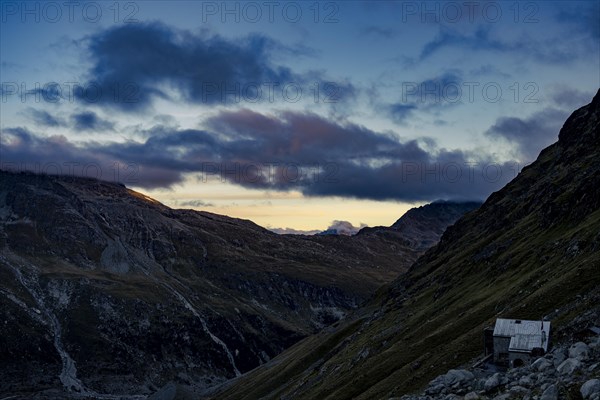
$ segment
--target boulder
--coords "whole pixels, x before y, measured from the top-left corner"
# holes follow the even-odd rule
[[[521,386],[527,387],[531,387],[533,385],[533,381],[532,380],[529,376],[525,376],[520,378],[518,384]]]
[[[533,362],[531,366],[532,369],[540,372],[544,371],[553,366],[553,364],[545,358],[540,358]]]
[[[479,400],[480,398],[480,396],[475,392],[470,392],[465,395],[463,400]]]
[[[475,379],[474,376],[470,371],[466,370],[449,370],[448,373],[444,377],[444,383],[446,387],[451,387],[458,383],[461,383]]]
[[[550,385],[545,389],[540,398],[540,400],[558,400],[558,393],[559,395],[558,388],[554,385]]]
[[[445,385],[443,383],[440,383],[431,385],[426,389],[425,393],[429,395],[435,395],[439,394],[445,389]]]
[[[484,389],[487,393],[495,389],[499,386],[501,381],[501,377],[500,373],[496,373],[490,377],[485,381],[484,385]]]
[[[517,385],[510,388],[509,393],[515,396],[523,395],[529,392],[530,391],[526,388]]]
[[[581,396],[582,394],[583,399],[591,399],[594,394],[600,394],[600,380],[598,379],[593,379],[589,380],[583,384],[580,390]]]
[[[563,362],[567,359],[567,357],[565,353],[566,352],[561,349],[557,349],[553,354],[553,363],[555,367],[557,367]]]
[[[565,375],[569,375],[573,374],[573,372],[581,368],[583,366],[582,365],[581,361],[575,358],[569,358],[566,360],[557,367],[557,371],[561,374]]]
[[[569,358],[574,358],[580,360],[585,360],[589,358],[590,353],[590,349],[588,345],[582,342],[578,342],[570,346],[569,351]]]

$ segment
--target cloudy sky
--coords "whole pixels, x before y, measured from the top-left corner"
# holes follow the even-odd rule
[[[483,199],[512,179],[519,170],[536,158],[540,150],[557,139],[558,130],[571,111],[588,103],[600,85],[600,10],[597,1],[488,1],[266,2],[154,1],[120,2],[24,2],[2,1],[1,46],[1,109],[0,168],[91,176],[121,182],[176,208],[192,208],[251,219],[265,227],[316,231],[347,220],[353,225],[390,225],[410,207],[441,199]]]

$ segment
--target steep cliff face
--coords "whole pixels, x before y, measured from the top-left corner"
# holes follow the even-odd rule
[[[0,172],[0,337],[0,394],[44,392],[47,397],[63,389],[100,397],[104,394],[146,395],[170,381],[200,388],[214,385],[264,363],[300,339],[341,318],[371,296],[378,287],[405,271],[423,250],[401,235],[349,237],[280,236],[245,220],[189,210],[173,210],[141,194],[116,184],[80,178],[41,176],[27,173]]]
[[[569,321],[594,306],[598,295],[600,255],[600,90],[591,103],[574,112],[561,129],[558,142],[542,151],[538,158],[503,189],[491,195],[479,209],[466,215],[446,230],[439,244],[428,251],[406,273],[378,293],[374,300],[348,318],[290,348],[271,362],[238,379],[216,396],[221,399],[287,398],[300,399],[366,399],[395,397],[421,388],[433,378],[480,355],[482,330],[500,316],[527,319],[552,319],[558,332]]]

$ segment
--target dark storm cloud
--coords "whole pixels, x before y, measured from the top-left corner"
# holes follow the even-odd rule
[[[47,137],[43,137],[33,133],[27,129],[18,127],[20,128],[7,128],[2,130],[1,143],[3,159],[2,168],[9,168],[16,165],[20,166],[24,166],[24,169],[34,169],[37,165],[70,162],[79,159],[91,163],[100,161],[100,157],[84,148],[79,148],[68,140],[65,136],[57,135]]]
[[[126,183],[148,188],[165,187],[182,182],[186,173],[197,174],[201,180],[212,178],[255,189],[287,191],[296,190],[310,196],[335,196],[382,200],[426,201],[441,198],[473,198],[482,199],[514,177],[516,171],[514,165],[497,165],[486,155],[437,148],[434,141],[429,138],[426,151],[417,141],[402,141],[390,134],[382,134],[348,122],[333,122],[311,113],[283,112],[274,116],[243,110],[222,112],[206,121],[206,130],[182,130],[161,126],[142,133],[146,140],[104,144],[93,142],[75,144],[60,136],[42,138],[22,129],[5,129],[2,136],[3,158],[4,162],[61,163],[65,162],[94,163],[109,166],[116,162],[122,165],[133,165],[136,181]]]
[[[120,25],[87,38],[89,53],[93,66],[89,72],[90,82],[87,86],[96,88],[103,94],[98,98],[94,98],[95,103],[128,111],[142,110],[148,107],[155,98],[170,98],[177,95],[177,100],[210,105],[239,101],[243,98],[264,100],[269,98],[261,92],[271,90],[268,85],[303,84],[306,77],[296,74],[288,67],[274,64],[272,55],[310,55],[308,50],[301,47],[290,48],[264,36],[252,34],[240,39],[229,39],[206,32],[194,33],[175,29],[158,22]],[[81,99],[88,100],[83,93],[77,92]],[[352,85],[342,85],[344,89],[351,89]],[[96,96],[97,90],[91,95]]]
[[[99,117],[96,113],[89,111],[83,111],[85,112],[75,113],[71,117],[73,124],[73,129],[80,131],[109,131],[114,129],[114,123],[103,119]]]
[[[363,198],[379,200],[430,201],[437,198],[450,199],[484,199],[493,191],[500,188],[514,177],[518,167],[515,163],[497,164],[484,156],[474,161],[468,158],[471,154],[457,152],[452,156],[443,150],[440,154],[431,154],[428,160],[424,162],[408,160],[399,160],[376,167],[343,163],[337,165],[331,179],[325,184],[307,185],[303,194],[314,196],[334,196]]]
[[[418,147],[414,141],[400,143],[391,136],[379,134],[359,125],[333,122],[311,113],[283,112],[276,116],[260,114],[250,110],[243,109],[235,111],[225,111],[207,121],[207,126],[214,131],[227,135],[231,145],[227,147],[232,157],[252,157],[254,161],[270,160],[280,162],[291,162],[301,164],[318,163],[328,159],[345,159],[356,160],[406,157],[423,159],[427,154]]]
[[[512,144],[519,154],[521,160],[526,162],[533,161],[538,155],[541,150],[557,140],[559,131],[563,123],[569,114],[568,112],[553,108],[547,108],[537,112],[526,118],[508,117],[503,117],[496,120],[495,124],[488,129],[485,134],[493,138],[501,138]]]
[[[81,145],[75,144],[64,136],[58,135],[45,137],[35,134],[24,128],[7,128],[2,130],[0,137],[0,147],[2,151],[2,161],[0,165],[0,169],[15,170],[26,170],[51,174],[84,176],[125,183],[129,185],[141,185],[147,188],[154,188],[167,187],[172,184],[183,180],[182,171],[148,163],[142,164],[135,162],[133,158],[125,156],[119,158],[113,157],[106,151],[103,145],[94,142]]]

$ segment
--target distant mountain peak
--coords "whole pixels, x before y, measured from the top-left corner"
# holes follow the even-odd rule
[[[408,240],[417,241],[414,245],[418,248],[428,248],[437,243],[447,227],[452,225],[465,214],[480,207],[482,203],[473,201],[455,201],[440,200],[417,208],[413,208],[408,211],[391,226],[391,228],[403,234]]]

